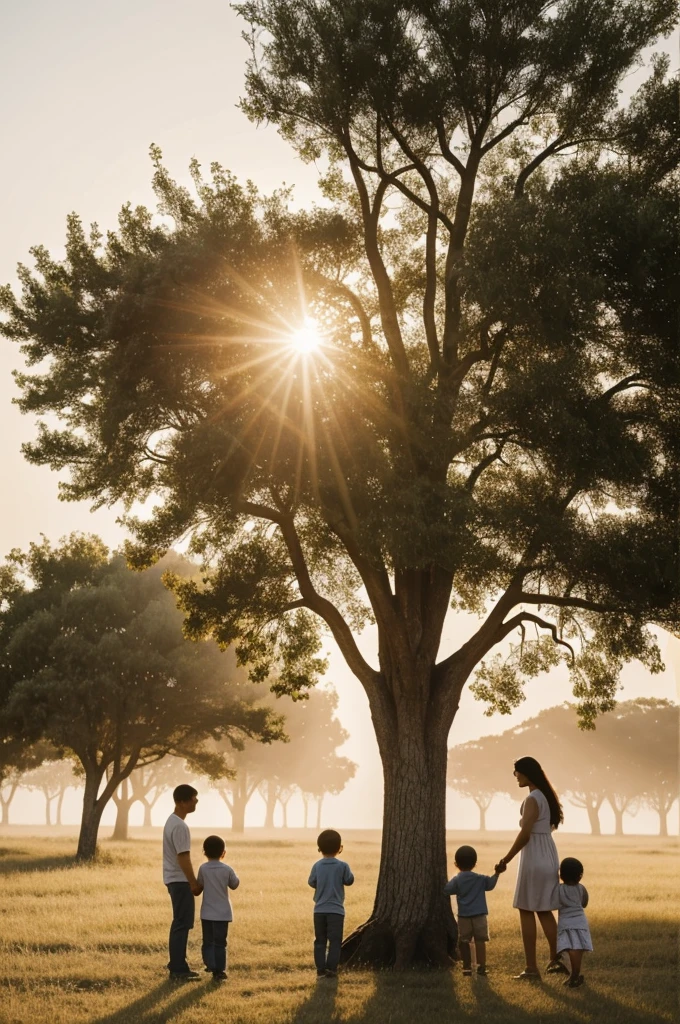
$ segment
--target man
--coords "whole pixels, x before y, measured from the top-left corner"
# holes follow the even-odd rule
[[[173,795],[175,806],[174,811],[166,821],[163,834],[163,880],[167,887],[172,902],[173,918],[169,935],[169,959],[168,968],[172,980],[196,980],[201,976],[189,968],[186,957],[188,935],[194,924],[195,897],[200,891],[191,861],[190,848],[191,841],[189,829],[185,822],[186,815],[196,810],[198,799],[197,790],[186,783],[175,788]]]

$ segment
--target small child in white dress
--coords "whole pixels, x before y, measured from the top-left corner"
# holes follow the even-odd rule
[[[557,954],[568,952],[571,968],[571,976],[564,984],[571,988],[580,987],[584,982],[581,967],[583,952],[593,950],[589,927],[584,909],[588,904],[589,897],[586,888],[580,883],[584,869],[580,861],[569,856],[560,863],[560,877],[562,882],[556,886],[556,901],[558,908],[557,939]]]

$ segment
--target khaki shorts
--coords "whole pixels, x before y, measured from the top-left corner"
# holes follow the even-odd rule
[[[459,942],[467,942],[474,941],[489,942],[488,919],[487,915],[478,915],[471,917],[458,917]]]

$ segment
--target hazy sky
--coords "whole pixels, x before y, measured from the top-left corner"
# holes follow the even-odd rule
[[[159,144],[172,175],[186,180],[188,162],[194,155],[204,166],[217,159],[241,178],[252,178],[265,192],[284,183],[295,184],[298,202],[307,202],[314,192],[318,169],[301,164],[272,128],[256,129],[237,108],[247,50],[240,36],[241,24],[224,0],[120,0],[106,3],[89,0],[25,0],[0,5],[0,120],[4,156],[0,166],[0,283],[14,281],[16,261],[27,260],[30,246],[41,242],[57,254],[62,248],[66,213],[76,210],[87,224],[96,220],[103,230],[113,226],[122,202],[151,204],[149,144]],[[113,546],[123,537],[112,510],[91,514],[87,506],[60,503],[56,497],[57,479],[49,470],[29,466],[20,455],[20,443],[33,435],[33,424],[11,405],[14,389],[10,371],[22,364],[17,352],[4,340],[0,345],[0,387],[1,477],[6,495],[0,525],[0,555],[45,533],[52,541],[75,529],[98,532]],[[340,797],[328,800],[325,824],[377,826],[381,814],[380,769],[366,699],[332,644],[330,679],[340,692],[340,717],[353,736],[343,752],[361,764],[357,778]],[[526,704],[510,718],[484,718],[482,708],[465,693],[451,737],[452,743],[503,730],[543,708],[570,698],[567,682],[557,673],[528,685]],[[675,698],[678,692],[672,665],[680,668],[680,642],[665,642],[669,667],[663,676],[651,677],[638,665],[626,670],[624,699],[645,694]],[[460,641],[465,626],[450,617],[444,633],[444,654]],[[495,822],[498,827],[514,823],[517,809],[498,806]],[[455,819],[468,828],[476,822],[474,807],[459,806]],[[374,663],[374,636],[367,630],[361,645]],[[585,812],[574,812],[570,822],[574,829],[585,828]],[[216,815],[219,805],[206,799],[204,814]],[[262,813],[254,801],[249,821],[258,822]],[[37,795],[23,810],[34,818]],[[630,88],[641,76],[636,73],[626,84]],[[25,816],[17,807],[16,821]]]

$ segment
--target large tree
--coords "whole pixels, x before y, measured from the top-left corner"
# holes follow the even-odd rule
[[[280,733],[279,720],[269,709],[244,700],[234,679],[233,660],[222,654],[214,643],[191,643],[182,636],[182,617],[161,580],[161,566],[141,574],[129,571],[122,556],[110,556],[99,538],[74,535],[54,549],[46,539],[25,552],[13,551],[4,566],[0,599],[0,727],[6,736],[29,743],[41,739],[76,757],[84,776],[83,808],[77,853],[78,860],[91,860],[95,855],[100,818],[111,797],[135,768],[173,753],[212,763],[214,773],[220,770],[220,759],[211,752],[208,741],[226,736],[239,745],[247,735],[270,741]],[[179,573],[189,571],[186,561],[173,554],[165,563]]]
[[[619,85],[651,43],[675,23],[676,0],[412,0],[255,0],[241,6],[253,48],[244,107],[253,119],[273,121],[304,159],[326,159],[325,207],[291,214],[284,193],[265,199],[214,164],[210,183],[192,165],[197,197],[171,180],[154,149],[156,192],[171,229],[155,223],[149,210],[124,207],[116,233],[85,232],[76,215],[69,219],[65,259],[34,248],[35,269],[21,268],[22,297],[4,290],[5,333],[20,344],[32,369],[19,377],[22,410],[47,419],[26,452],[33,462],[72,471],[63,496],[111,503],[157,496],[152,515],[136,523],[136,565],[147,565],[187,532],[205,561],[204,579],[174,583],[192,634],[234,644],[258,680],[276,666],[278,690],[298,694],[319,675],[318,630],[329,630],[367,694],[384,769],[383,847],[371,920],[345,943],[345,955],[376,963],[444,962],[455,941],[455,923],[442,891],[446,876],[445,815],[447,738],[465,685],[480,668],[477,692],[502,711],[520,702],[523,678],[565,657],[585,723],[613,704],[621,665],[634,657],[656,670],[661,659],[647,622],[678,630],[679,380],[676,309],[678,256],[676,90],[661,59],[628,108],[617,107]],[[477,612],[479,624],[455,650],[440,652],[443,624],[451,606]],[[368,617],[377,623],[377,656],[363,652],[354,635]],[[486,657],[512,635],[520,640],[502,661]]]

